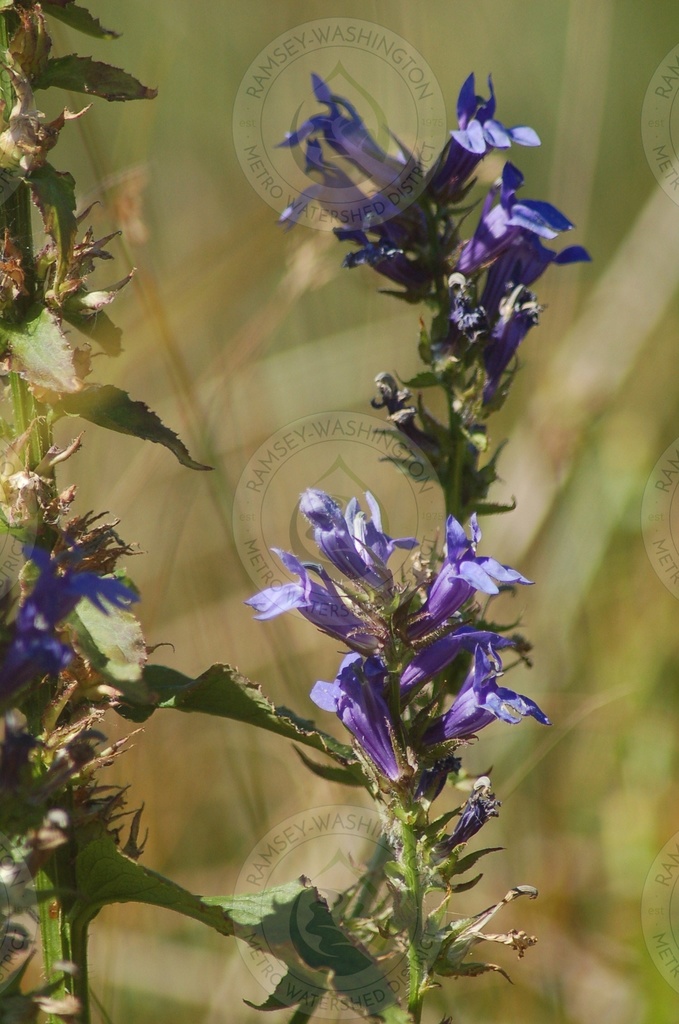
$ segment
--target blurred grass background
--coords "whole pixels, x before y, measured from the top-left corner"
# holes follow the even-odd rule
[[[301,229],[285,235],[240,170],[231,136],[232,105],[242,76],[257,53],[278,34],[327,13],[373,21],[400,33],[422,53],[440,81],[452,125],[459,86],[472,68],[482,80],[492,70],[503,121],[535,126],[544,145],[513,154],[527,177],[526,196],[550,199],[578,224],[572,240],[589,247],[595,263],[548,272],[538,291],[548,308],[523,350],[525,368],[494,429],[494,441],[510,438],[497,497],[517,496],[518,512],[485,525],[484,549],[538,581],[520,600],[525,630],[535,644],[535,667],[522,683],[554,720],[553,729],[491,727],[465,758],[471,770],[493,769],[503,815],[484,830],[484,844],[508,847],[486,863],[484,880],[459,906],[477,911],[520,882],[538,886],[540,900],[516,904],[498,924],[538,933],[539,944],[520,965],[502,948],[489,953],[512,975],[513,987],[496,976],[448,984],[431,999],[430,1023],[448,1013],[457,1024],[522,1020],[526,1024],[677,1024],[679,996],[659,974],[643,944],[639,904],[646,875],[662,845],[679,829],[679,605],[657,577],[645,553],[640,523],[641,497],[653,465],[679,431],[679,209],[655,182],[641,147],[641,108],[647,84],[679,33],[676,2],[619,0],[501,3],[496,0],[326,4],[160,0],[112,5],[97,1],[91,9],[124,37],[107,45],[57,30],[59,52],[93,53],[160,87],[156,102],[96,107],[64,132],[53,163],[76,174],[81,202],[101,196],[96,227],[125,227],[115,278],[135,264],[139,272],[113,313],[125,330],[123,356],[94,371],[149,403],[216,472],[200,475],[178,467],[164,449],[87,428],[84,449],[61,479],[78,478],[80,510],[106,508],[121,518],[121,533],[145,552],[130,567],[144,597],[141,613],[150,644],[167,643],[155,659],[193,675],[217,660],[234,663],[276,699],[310,715],[309,684],[333,670],[336,646],[302,622],[254,623],[242,600],[253,591],[234,548],[231,524],[233,492],[248,458],[269,434],[298,416],[336,408],[367,411],[375,373],[388,369],[406,376],[415,368],[416,312],[376,293],[377,279],[367,271],[341,272],[341,248],[323,233]],[[144,862],[199,893],[229,893],[246,854],[273,824],[302,809],[356,798],[305,773],[287,742],[223,722],[166,712],[153,717],[108,777],[131,783],[130,803],[144,802],[149,837]],[[234,944],[162,912],[125,906],[104,911],[92,931],[93,987],[115,1023],[260,1021],[240,998],[262,999]],[[124,725],[112,716],[108,735],[124,735]]]

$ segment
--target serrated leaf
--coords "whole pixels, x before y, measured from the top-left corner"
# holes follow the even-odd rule
[[[395,998],[380,968],[367,951],[353,942],[339,927],[316,889],[298,880],[255,893],[222,897],[198,897],[168,879],[122,854],[111,838],[107,836],[88,842],[77,855],[75,864],[77,897],[69,915],[74,930],[82,932],[101,909],[109,904],[135,902],[168,909],[204,924],[225,936],[236,936],[263,955],[270,954],[285,963],[288,971],[277,991],[263,1006],[268,1009],[297,1005],[307,997],[323,998],[330,992],[359,1008],[368,998],[372,1004],[365,1011],[382,1017],[386,1024],[404,1024],[408,1019],[395,1005]]]
[[[43,0],[43,8],[44,12],[54,17],[74,29],[92,37],[112,39],[120,37],[120,33],[106,28],[85,8],[80,7],[71,2],[58,4],[47,0]]]
[[[75,180],[69,172],[57,172],[48,162],[30,172],[28,181],[32,197],[42,216],[46,232],[53,238],[57,251],[57,263],[55,283],[55,292],[66,275],[71,258],[76,235],[77,225],[75,214]]]
[[[324,780],[344,785],[359,787],[367,786],[367,780],[362,771],[353,766],[351,769],[321,764],[308,757],[303,751],[295,747],[295,751],[305,765],[311,772]]]
[[[182,465],[195,470],[206,471],[212,468],[194,461],[183,443],[177,435],[163,424],[159,417],[142,402],[133,400],[126,392],[111,385],[88,385],[77,395],[65,397],[56,408],[58,413],[79,416],[104,428],[163,445],[171,451]]]
[[[61,393],[75,393],[83,386],[76,375],[73,360],[73,353],[55,317],[43,307],[36,313],[34,308],[32,317],[22,324],[11,324],[0,321],[0,341],[9,347],[12,355],[12,369],[32,384]]]
[[[387,1008],[395,1005],[395,996],[382,970],[368,952],[349,938],[335,922],[327,905],[319,900],[312,889],[307,889],[296,899],[287,922],[282,914],[276,921],[280,933],[274,938],[270,924],[264,918],[259,941],[251,941],[254,946],[272,952],[287,965],[288,970],[267,1000],[257,1008],[264,1010],[275,1010],[298,1005],[304,1009],[314,1009],[331,993],[335,994],[335,1001],[361,1015],[378,1015],[394,1024],[400,1019]]]
[[[45,70],[32,83],[34,90],[45,89],[54,86],[72,91],[100,97],[110,101],[123,101],[141,99],[154,99],[158,90],[143,86],[136,78],[119,68],[100,62],[94,61],[89,57],[73,55],[50,59]]]
[[[409,379],[402,382],[406,387],[419,388],[423,388],[440,385],[440,382],[436,374],[431,371],[423,371]]]
[[[143,700],[147,698],[147,692],[142,680],[143,667],[148,657],[140,624],[133,612],[110,606],[108,613],[103,612],[87,600],[81,600],[68,620],[75,634],[75,645],[99,674],[130,700]]]
[[[212,666],[198,678],[192,679],[168,667],[151,665],[145,668],[143,677],[151,696],[146,708],[120,708],[121,713],[135,721],[141,721],[150,716],[156,708],[174,709],[186,712],[200,712],[238,721],[275,733],[329,755],[343,765],[355,763],[355,757],[351,748],[316,728],[313,722],[301,718],[285,707],[274,705],[262,692],[259,686],[241,675],[232,666],[216,664]]]
[[[115,325],[103,310],[92,314],[84,315],[71,308],[66,303],[63,309],[63,318],[89,338],[94,339],[109,356],[118,356],[122,349],[122,330]]]

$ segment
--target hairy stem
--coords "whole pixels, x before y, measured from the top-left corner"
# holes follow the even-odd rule
[[[408,1009],[414,1024],[420,1024],[423,1000],[423,985],[426,978],[426,966],[421,943],[423,916],[423,900],[424,894],[417,852],[417,839],[414,826],[407,821],[401,820],[401,833],[403,845],[403,865],[410,906],[410,921],[408,943],[409,989],[408,1002]]]

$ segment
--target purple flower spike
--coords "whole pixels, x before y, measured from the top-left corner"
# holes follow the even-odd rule
[[[434,744],[453,739],[468,739],[497,718],[510,724],[517,724],[523,717],[530,715],[543,725],[551,725],[549,719],[532,700],[507,688],[498,686],[496,680],[501,671],[501,663],[491,648],[476,647],[474,664],[451,708],[434,722],[424,735],[424,743]]]
[[[335,712],[349,731],[354,735],[361,747],[383,774],[395,782],[399,778],[400,773],[391,738],[392,724],[389,709],[383,695],[387,676],[386,668],[379,658],[371,657],[364,662],[358,654],[352,653],[344,658],[334,682],[318,681],[309,695],[316,705],[324,710]]]

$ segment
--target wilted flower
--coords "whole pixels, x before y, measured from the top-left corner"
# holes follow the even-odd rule
[[[482,776],[475,781],[472,792],[463,809],[452,833],[435,846],[434,851],[438,859],[447,858],[457,846],[467,842],[476,835],[490,817],[495,817],[499,815],[500,802],[496,800],[490,786],[490,779],[486,776]]]

